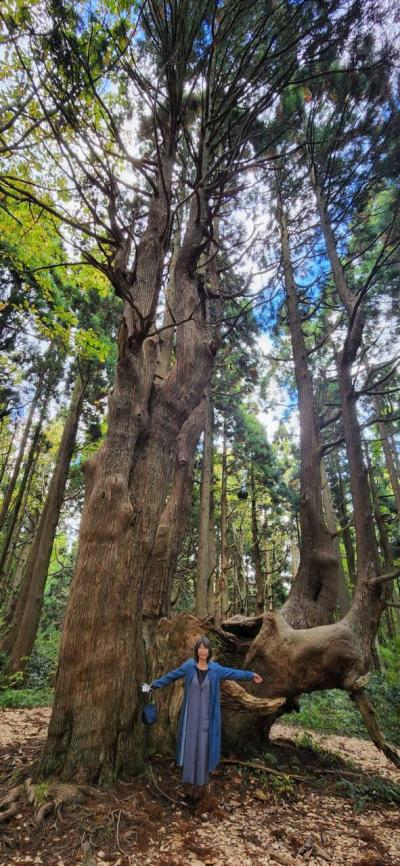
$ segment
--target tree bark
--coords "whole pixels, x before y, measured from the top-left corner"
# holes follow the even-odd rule
[[[339,576],[338,595],[337,600],[341,616],[345,615],[349,609],[351,604],[351,600],[347,585],[341,558],[340,547],[337,533],[335,513],[328,478],[324,464],[321,461],[321,473],[322,495],[323,504],[327,526],[332,538],[339,564]]]
[[[175,466],[177,438],[187,418],[200,401],[212,370],[215,347],[209,344],[206,323],[196,316],[199,307],[196,267],[201,250],[206,217],[204,192],[193,197],[185,235],[175,268],[177,334],[176,339],[176,362],[166,378],[158,384],[153,383],[157,360],[156,337],[138,337],[140,322],[153,322],[160,290],[167,237],[168,205],[164,190],[170,190],[173,159],[168,155],[158,193],[150,207],[149,226],[137,250],[135,312],[126,322],[130,333],[125,351],[120,354],[114,390],[110,397],[108,436],[102,449],[86,466],[87,487],[81,525],[77,566],[66,614],[56,684],[55,700],[41,770],[46,775],[57,772],[64,777],[109,782],[121,773],[128,775],[143,765],[143,727],[139,720],[139,684],[144,680],[144,657],[142,637],[142,605],[144,588],[156,533]]]
[[[356,582],[356,565],[355,554],[352,536],[350,530],[350,517],[347,510],[345,488],[340,466],[338,461],[335,462],[335,469],[334,499],[339,519],[340,529],[343,540],[345,550],[348,573],[351,585],[355,588]]]
[[[14,615],[10,630],[15,636],[8,664],[10,672],[24,671],[35,641],[41,615],[45,587],[52,549],[64,495],[82,407],[82,403],[87,383],[79,374],[75,382],[55,466],[34,540],[31,547]]]
[[[206,415],[204,431],[199,514],[199,533],[197,559],[197,566],[195,608],[196,616],[205,617],[210,612],[208,606],[208,591],[211,569],[209,544],[210,540],[210,511],[213,468],[213,411],[210,386],[206,396]]]
[[[196,446],[205,422],[206,407],[204,398],[195,408],[183,426],[178,441],[175,474],[170,492],[158,525],[147,578],[143,604],[144,636],[147,648],[152,645],[154,632],[160,618],[170,616],[172,586],[179,554],[186,528],[190,509],[193,485],[193,472]]]

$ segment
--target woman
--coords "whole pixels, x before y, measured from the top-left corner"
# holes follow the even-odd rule
[[[183,703],[180,717],[177,750],[177,764],[183,767],[182,780],[198,789],[207,784],[209,772],[215,768],[220,759],[221,743],[220,681],[228,679],[253,681],[259,685],[262,681],[262,677],[254,672],[226,667],[212,661],[212,647],[208,638],[204,636],[196,641],[193,651],[194,658],[187,661],[179,667],[154,681],[151,685],[155,689],[168,685],[178,679],[185,678]]]

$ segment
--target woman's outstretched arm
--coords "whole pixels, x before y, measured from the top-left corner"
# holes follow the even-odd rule
[[[240,669],[236,669],[217,664],[220,679],[225,680],[250,681],[252,680],[258,683],[262,682],[262,678],[254,672],[249,671]]]
[[[185,662],[184,664],[177,668],[167,673],[161,677],[155,680],[151,684],[152,688],[158,688],[163,687],[185,676],[188,666],[189,662]]]

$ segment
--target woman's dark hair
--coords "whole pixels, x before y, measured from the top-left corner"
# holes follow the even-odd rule
[[[194,658],[198,661],[198,651],[200,646],[204,646],[208,651],[208,662],[212,656],[212,646],[210,641],[207,636],[203,636],[198,638],[195,643],[193,649]]]

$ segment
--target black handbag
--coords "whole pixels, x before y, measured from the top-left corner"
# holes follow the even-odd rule
[[[158,715],[157,708],[153,695],[152,689],[148,694],[147,702],[142,709],[142,716],[141,714],[142,721],[145,725],[150,726],[156,723]]]

